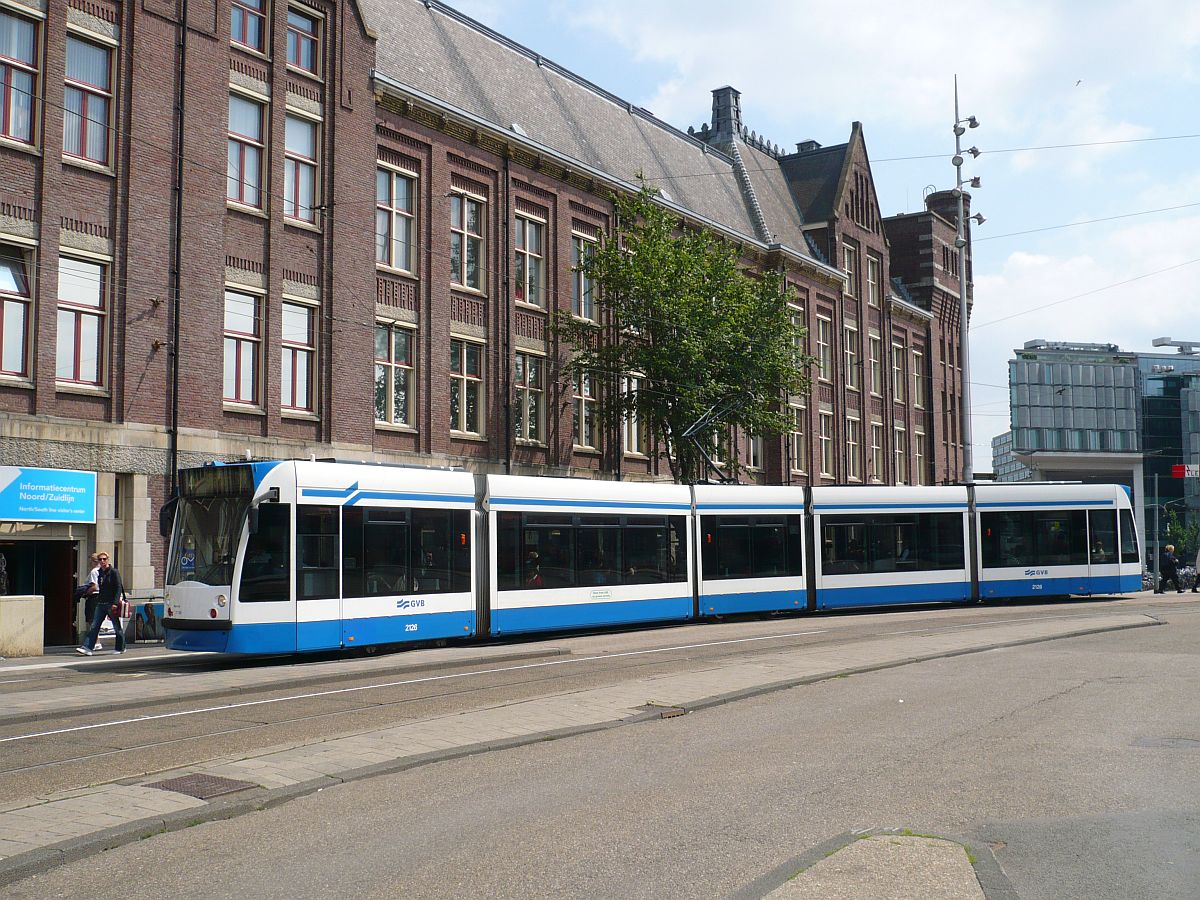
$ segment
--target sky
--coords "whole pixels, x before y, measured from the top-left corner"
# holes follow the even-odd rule
[[[927,190],[954,188],[954,81],[957,74],[961,117],[980,121],[962,140],[983,152],[964,166],[964,179],[979,175],[982,187],[972,191],[972,210],[987,218],[974,232],[974,307],[970,328],[971,405],[975,471],[991,471],[991,439],[1009,428],[1007,366],[1015,349],[1034,339],[1112,343],[1124,350],[1151,351],[1154,337],[1200,341],[1200,4],[1185,1],[1011,0],[991,5],[915,3],[910,0],[849,0],[836,4],[791,0],[574,0],[449,0],[449,5],[681,129],[710,120],[712,89],[729,84],[741,92],[743,124],[784,149],[809,138],[829,146],[847,141],[853,121],[861,121],[883,216],[920,210]]]

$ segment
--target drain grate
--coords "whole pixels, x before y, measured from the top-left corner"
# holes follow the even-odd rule
[[[658,713],[662,719],[672,718],[685,715],[687,710],[683,708],[674,706],[669,706],[653,702],[650,702],[639,707],[641,710]]]
[[[148,787],[185,794],[203,800],[252,788],[258,787],[256,783],[203,774],[191,774],[150,784]]]

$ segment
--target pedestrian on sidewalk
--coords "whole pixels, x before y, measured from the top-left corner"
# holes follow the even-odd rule
[[[1175,548],[1174,544],[1168,544],[1163,548],[1160,559],[1160,580],[1155,592],[1163,593],[1168,582],[1173,582],[1178,593],[1182,593],[1183,589],[1180,582],[1178,572],[1179,561],[1174,552]]]
[[[89,556],[90,570],[86,580],[76,589],[74,596],[76,602],[80,599],[85,599],[84,620],[89,627],[93,619],[98,600],[99,576],[98,552],[94,552]],[[98,651],[102,649],[101,642],[98,637],[92,650]]]
[[[1191,590],[1192,593],[1197,593],[1200,586],[1200,543],[1198,543],[1196,558],[1194,564],[1194,569],[1195,571],[1193,583]]]
[[[120,621],[118,604],[123,598],[125,593],[120,574],[110,563],[109,555],[104,552],[97,553],[99,590],[97,605],[90,628],[81,646],[75,649],[80,655],[91,656],[100,629],[105,618],[111,619],[115,630],[116,644],[115,654],[119,655],[125,652],[125,639]]]

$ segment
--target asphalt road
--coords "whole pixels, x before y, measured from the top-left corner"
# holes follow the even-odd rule
[[[1200,880],[1200,649],[1200,605],[1175,602],[1158,607],[1167,626],[1068,639],[933,661],[807,685],[684,716],[463,759],[338,786],[270,810],[152,838],[8,887],[8,896],[175,897],[394,896],[727,896],[811,847],[855,828],[890,827],[959,838],[975,848],[990,848],[1020,897],[1194,897]],[[836,623],[832,632],[805,640],[839,640],[860,629],[969,626],[942,611],[931,619],[927,613],[750,623],[663,632],[572,639],[575,653],[601,647],[699,644],[722,636]],[[662,654],[650,666],[712,666],[740,644]],[[484,687],[497,695],[546,688],[510,675]],[[614,678],[600,663],[567,676],[582,682]],[[420,703],[478,702],[482,696],[446,693]],[[1028,607],[1025,614],[1059,614],[1071,607]],[[366,713],[335,710],[334,720]],[[1149,598],[1121,606],[1150,608]]]
[[[106,663],[103,655],[58,668],[35,668],[0,676],[0,692],[76,691],[81,698],[72,711],[55,710],[34,723],[28,717],[0,718],[0,803],[183,766],[235,752],[296,743],[565,690],[582,690],[625,678],[683,671],[699,665],[712,665],[769,647],[825,647],[890,633],[965,629],[981,623],[1079,615],[1098,608],[1126,608],[1136,600],[957,608],[933,607],[899,611],[795,617],[753,618],[702,625],[555,637],[489,647],[487,656],[470,647],[361,655],[247,659],[183,655],[143,660],[126,657]]]

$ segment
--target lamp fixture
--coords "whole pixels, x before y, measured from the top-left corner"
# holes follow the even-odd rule
[[[956,75],[954,82],[954,118],[955,153],[951,161],[956,170],[956,185],[953,195],[957,201],[956,235],[953,246],[958,249],[959,315],[959,356],[961,364],[961,381],[960,392],[962,459],[961,478],[964,483],[971,484],[974,480],[970,389],[968,293],[967,257],[970,251],[966,230],[965,197],[963,191],[965,184],[974,189],[981,187],[981,179],[977,175],[964,182],[962,168],[964,161],[961,138],[968,128],[973,129],[980,125],[975,116],[960,117]],[[977,146],[972,146],[966,152],[977,159],[982,153]],[[971,219],[982,225],[984,217],[977,212]]]

